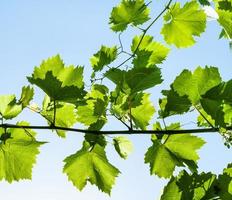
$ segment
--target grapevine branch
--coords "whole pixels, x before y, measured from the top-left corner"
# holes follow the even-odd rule
[[[112,131],[104,130],[91,130],[83,129],[71,128],[59,126],[37,126],[19,125],[11,124],[3,123],[5,124],[0,124],[0,128],[4,128],[4,129],[8,128],[23,129],[32,129],[57,130],[61,130],[75,132],[83,133],[87,134],[102,135],[107,135],[126,134],[130,135],[143,134],[154,134],[161,135],[166,134],[170,135],[177,134],[186,134],[197,133],[201,133],[218,132],[219,130],[220,129],[216,127],[214,128],[206,128],[192,129],[172,130],[110,130]],[[230,127],[226,127],[227,130],[232,130],[232,126],[228,126]]]

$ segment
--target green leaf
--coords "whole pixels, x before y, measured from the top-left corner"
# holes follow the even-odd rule
[[[172,177],[166,187],[165,185],[164,191],[161,197],[161,200],[171,200],[169,199],[178,200],[214,200],[212,199],[230,200],[232,197],[232,186],[231,167],[230,163],[227,168],[223,170],[223,174],[220,174],[217,178],[217,176],[211,173],[206,173],[196,174],[198,173],[189,174],[185,171],[181,171],[177,177]]]
[[[108,70],[105,74],[106,77],[116,84],[119,88],[126,89],[130,88],[131,93],[134,93],[148,89],[155,86],[156,85],[162,83],[161,74],[160,69],[156,67],[151,67],[147,68],[143,67],[139,68],[132,68],[131,70],[127,71],[116,69],[112,69]]]
[[[200,99],[201,95],[203,95],[210,89],[217,85],[221,82],[221,78],[217,68],[213,67],[209,67],[207,66],[204,68],[199,67],[192,73],[188,70],[183,70],[183,72],[178,76],[176,78],[173,84],[173,89],[181,96],[188,96],[189,99],[192,103],[194,105],[198,104]]]
[[[92,91],[87,94],[83,105],[78,105],[77,108],[77,121],[85,125],[85,126],[89,126],[89,129],[98,130],[100,130],[106,122],[107,121],[106,114],[106,109],[109,101],[108,96],[108,89],[106,86],[102,85],[97,85],[97,84],[92,86]]]
[[[145,6],[144,0],[122,0],[120,4],[116,7],[113,8],[111,14],[110,19],[110,23],[109,21],[112,30],[116,32],[123,31],[126,29],[129,24],[131,24],[135,26],[140,25],[149,20],[149,10],[146,5]]]
[[[160,200],[181,200],[182,193],[179,188],[177,184],[176,180],[173,176],[168,183],[164,188],[163,193]]]
[[[22,112],[22,105],[21,105],[16,102],[16,98],[15,95],[1,95],[0,98],[0,115],[5,119],[11,119],[15,117]]]
[[[122,136],[117,136],[119,137],[114,137],[113,141],[114,147],[117,152],[121,158],[126,159],[127,159],[128,155],[133,151],[133,145],[131,141],[126,137]]]
[[[56,110],[55,125],[57,126],[70,128],[71,127],[77,122],[76,115],[75,105],[67,103],[59,103],[57,104],[56,105]],[[54,120],[54,102],[52,102],[48,96],[45,96],[43,103],[43,107],[41,112],[42,116],[46,119],[49,125],[53,124]],[[65,132],[67,131],[60,130],[56,130],[57,134],[61,137],[65,137]]]
[[[205,5],[209,6],[210,4],[211,3],[207,0],[198,0],[201,5],[205,6]]]
[[[84,142],[82,149],[78,151],[74,154],[68,157],[64,160],[65,164],[63,172],[66,173],[69,179],[73,184],[74,186],[81,190],[86,186],[87,182],[94,184],[102,191],[106,193],[110,194],[112,187],[115,183],[115,179],[118,175],[120,173],[118,169],[113,166],[107,159],[105,152],[104,147],[97,144],[91,147],[88,142]]]
[[[160,43],[153,41],[153,37],[148,35],[146,35],[142,38],[142,36],[135,36],[132,42],[131,51],[137,56],[133,59],[133,63],[135,67],[148,67],[153,66],[156,64],[162,64],[162,63],[166,58],[169,52],[169,49]],[[141,40],[142,39],[142,42],[140,42]],[[138,47],[139,44],[139,49]]]
[[[161,117],[163,117],[164,118],[169,116],[178,114],[182,114],[189,111],[189,110],[192,105],[190,101],[187,97],[185,94],[185,96],[181,96],[175,91],[174,91],[172,86],[171,85],[171,90],[167,91],[167,90],[161,92],[168,97],[161,100],[160,101],[160,105],[161,109],[159,113]]]
[[[224,114],[225,114],[223,110],[223,106],[222,106],[220,101],[216,101],[205,98],[200,100],[202,107],[207,114],[210,115],[215,122],[215,125],[218,126],[218,125],[223,127],[227,127],[226,126],[224,118]]]
[[[164,19],[165,23],[162,29],[161,34],[163,34],[165,41],[169,44],[174,44],[177,48],[183,47],[187,47],[193,45],[195,42],[194,36],[199,36],[205,31],[206,23],[206,16],[203,10],[201,10],[199,4],[195,1],[190,1],[192,2],[187,2],[181,9],[180,3],[177,2],[171,6],[168,12],[164,15]]]
[[[10,183],[13,181],[18,181],[21,179],[31,179],[32,173],[32,168],[36,161],[36,157],[39,152],[39,146],[43,144],[43,142],[39,142],[35,140],[35,132],[29,129],[7,129],[7,134],[10,136],[1,141],[0,146],[0,180],[4,179]],[[21,122],[16,125],[30,125],[26,122]]]
[[[214,121],[211,116],[208,114],[207,113],[204,109],[200,108],[197,109],[199,110],[201,114],[198,116],[197,121],[197,125],[201,127],[211,127],[212,124],[214,127],[215,123],[215,119]],[[206,117],[207,121],[205,119]],[[209,121],[210,123],[210,124],[208,123]]]
[[[205,142],[201,139],[195,136],[187,134],[179,134],[181,135],[175,134],[177,135],[169,135],[163,139],[155,139],[153,136],[153,145],[150,147],[145,155],[145,163],[150,163],[150,170],[151,174],[155,174],[161,177],[167,178],[171,177],[174,171],[176,166],[185,166],[185,165],[189,167],[191,171],[195,171],[197,166],[196,165],[197,161],[199,158],[197,151],[199,149],[203,146]],[[174,124],[166,129],[171,130],[179,124]]]
[[[34,89],[29,86],[26,87],[25,85],[22,89],[21,96],[21,97],[19,101],[22,105],[23,108],[27,107],[32,99],[33,99],[34,93]]]
[[[216,10],[219,16],[218,21],[223,28],[227,37],[231,40],[232,38],[232,27],[231,29],[232,25],[232,9],[231,11],[227,10],[224,10],[218,9]]]
[[[232,1],[230,0],[215,0],[216,4],[216,7],[221,10],[232,11]]]
[[[131,108],[131,115],[132,119],[134,122],[136,127],[138,127],[144,131],[149,124],[149,120],[150,121],[155,112],[155,109],[149,98],[150,95],[145,93],[142,98],[141,105]],[[144,114],[145,113],[147,114]]]
[[[59,55],[49,58],[45,61],[43,61],[39,67],[35,67],[34,71],[31,77],[27,77],[29,82],[38,86],[53,100],[63,101],[68,102],[73,102],[77,101],[77,99],[81,98],[85,95],[85,91],[83,89],[84,84],[83,81],[83,67],[75,67],[73,66],[65,67],[64,64]]]
[[[232,80],[227,81],[229,82],[223,82],[207,91],[203,97],[204,98],[206,98],[217,101],[223,101],[228,104],[232,104]]]
[[[104,68],[103,67],[109,64],[115,60],[117,56],[117,48],[116,46],[112,47],[101,46],[101,49],[91,57],[90,61],[94,71],[100,71]]]
[[[223,172],[225,174],[230,175],[228,176],[232,177],[232,163],[230,163],[226,166],[228,167],[224,169]]]

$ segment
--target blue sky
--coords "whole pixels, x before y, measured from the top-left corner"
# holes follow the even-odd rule
[[[0,22],[1,26],[0,37],[0,55],[1,65],[0,94],[14,94],[19,95],[22,86],[28,84],[26,77],[32,73],[33,67],[40,64],[42,60],[59,53],[66,64],[85,65],[85,78],[87,79],[91,69],[89,59],[99,48],[102,44],[109,45],[119,44],[117,35],[110,30],[108,24],[109,15],[113,5],[116,5],[119,1],[100,0],[89,2],[74,0],[63,1],[59,0],[19,1],[0,1]],[[36,165],[33,171],[33,180],[10,184],[0,181],[0,196],[7,200],[23,199],[28,200],[54,200],[73,199],[90,200],[94,199],[101,200],[117,200],[121,199],[146,200],[158,199],[165,181],[149,175],[149,167],[143,163],[144,155],[150,144],[149,136],[135,136],[131,137],[135,147],[133,154],[125,161],[119,158],[110,145],[107,150],[110,161],[119,168],[122,173],[118,179],[110,197],[97,190],[95,186],[88,185],[82,192],[77,191],[62,173],[63,159],[80,148],[83,138],[81,134],[75,133],[69,133],[67,139],[63,140],[48,131],[38,131],[39,139],[51,142],[43,146]],[[228,42],[224,40],[218,40],[220,29],[215,21],[210,21],[207,30],[192,48],[178,50],[174,46],[167,60],[161,67],[163,73],[164,83],[155,89],[150,90],[155,106],[160,94],[160,90],[166,88],[184,68],[193,69],[199,66],[211,65],[218,67],[224,80],[232,79],[231,63],[231,52],[228,47]],[[231,152],[224,146],[221,138],[216,134],[209,134],[202,135],[208,142],[200,152],[201,158],[199,162],[200,169],[219,173],[226,164],[231,161]],[[29,111],[25,111],[17,120],[28,120],[33,124],[46,124],[42,119]],[[121,36],[126,48],[128,48],[134,34],[139,34],[138,30],[130,29]],[[162,42],[162,37],[160,33],[161,20],[148,32],[156,39]],[[188,124],[185,128],[194,127],[191,123],[195,114],[185,117],[173,117],[170,121],[182,120]],[[154,1],[151,5],[153,17],[161,8],[162,1]],[[34,101],[40,105],[43,98],[43,93],[37,89]],[[110,124],[106,125],[105,129],[125,128],[115,121]]]

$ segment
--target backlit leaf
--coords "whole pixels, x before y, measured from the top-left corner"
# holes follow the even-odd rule
[[[164,16],[164,21],[165,23],[162,29],[161,34],[163,34],[165,41],[169,44],[173,44],[179,48],[182,47],[187,47],[193,45],[195,42],[194,36],[199,36],[205,31],[206,23],[206,16],[203,10],[201,10],[199,4],[195,1],[192,1],[185,3],[185,5],[181,8],[179,1],[172,5],[168,11]]]
[[[87,182],[94,184],[102,191],[106,193],[110,194],[112,187],[115,183],[115,179],[118,175],[120,173],[118,169],[113,166],[107,159],[105,152],[104,147],[97,144],[91,147],[88,142],[84,142],[82,149],[78,151],[74,154],[68,157],[64,160],[65,164],[63,172],[67,174],[68,178],[72,182],[74,186],[81,190],[86,186]]]
[[[114,7],[111,13],[110,20],[111,29],[116,32],[123,31],[126,29],[129,24],[131,24],[135,26],[140,25],[149,20],[149,10],[146,5],[145,6],[144,0],[122,0],[122,2],[116,7]]]

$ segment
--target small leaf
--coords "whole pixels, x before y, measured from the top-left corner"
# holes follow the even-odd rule
[[[111,13],[110,20],[111,29],[116,32],[123,31],[126,29],[129,24],[131,24],[135,26],[140,25],[149,20],[149,10],[146,5],[145,6],[144,0],[122,0],[120,4],[116,7],[114,7]]]
[[[103,67],[109,64],[115,60],[117,56],[117,48],[116,46],[112,47],[101,46],[101,49],[95,54],[91,57],[90,61],[94,71],[100,71],[104,68]]]
[[[115,150],[117,151],[121,158],[126,159],[127,159],[128,155],[133,151],[133,146],[132,142],[126,137],[121,136],[117,137],[114,137],[113,141],[114,143]]]
[[[133,63],[135,67],[148,67],[153,66],[156,64],[162,64],[162,63],[166,58],[169,52],[169,49],[160,43],[157,42],[153,40],[153,37],[148,35],[145,35],[141,43],[140,42],[142,38],[141,37],[143,36],[135,36],[132,42],[131,51],[137,56],[133,59]],[[139,44],[139,48],[137,50],[137,48]]]
[[[21,105],[16,102],[16,98],[15,95],[1,95],[0,98],[0,115],[5,119],[11,119],[15,117],[22,112],[22,105]]]
[[[19,101],[22,105],[23,107],[24,108],[28,106],[30,102],[33,98],[34,94],[34,89],[29,86],[26,87],[25,85],[22,89],[21,97]]]
[[[206,24],[206,16],[203,10],[201,10],[199,5],[196,1],[192,1],[190,2],[186,2],[184,6],[181,8],[179,2],[177,2],[171,6],[168,12],[164,15],[164,19],[165,23],[162,29],[161,34],[163,34],[165,41],[169,44],[174,44],[177,48],[186,47],[193,45],[195,42],[194,36],[200,36],[202,32],[206,31],[205,30]]]

